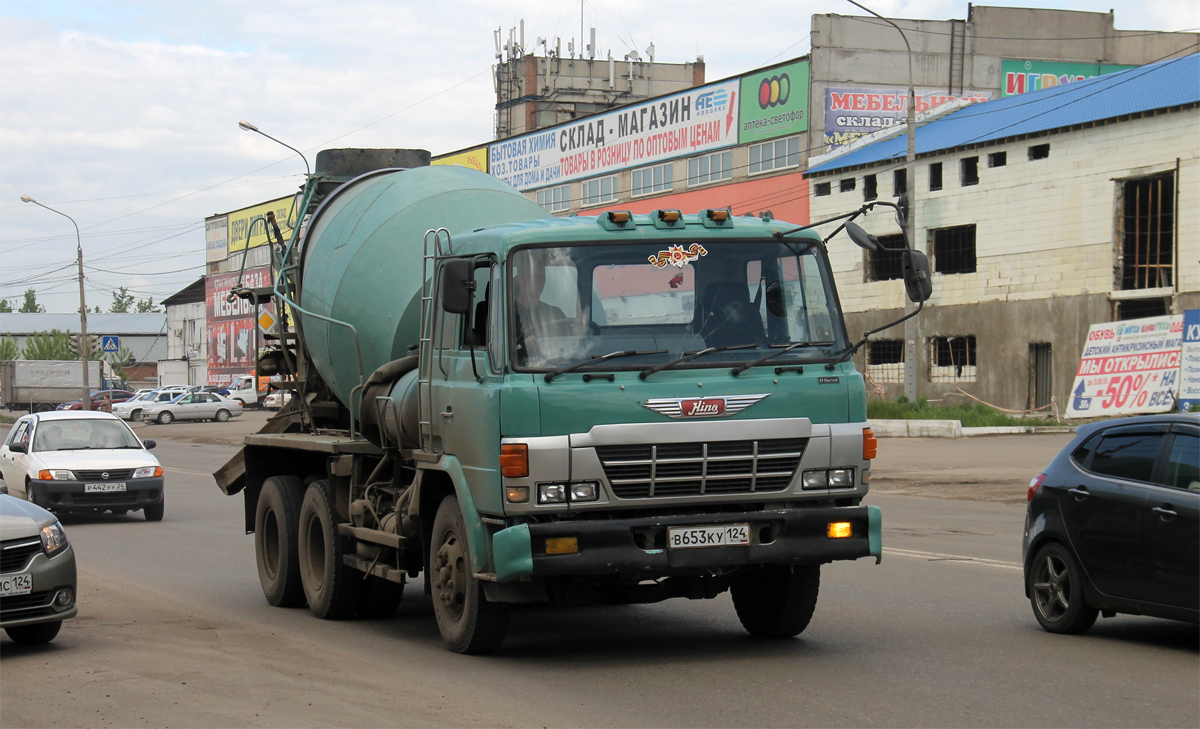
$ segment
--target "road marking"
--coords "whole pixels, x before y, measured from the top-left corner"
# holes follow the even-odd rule
[[[171,467],[164,467],[165,471],[194,475],[205,476],[210,476],[213,475],[209,472],[201,472],[182,469]]]
[[[924,559],[931,561],[948,561],[972,563],[983,566],[1022,571],[1024,567],[1017,563],[966,556],[892,548],[886,546],[882,552],[897,556]]]

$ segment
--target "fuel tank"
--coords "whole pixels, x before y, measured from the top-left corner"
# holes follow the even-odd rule
[[[485,173],[457,166],[426,166],[400,170],[378,170],[358,176],[329,194],[310,220],[303,243],[298,303],[308,311],[352,325],[356,329],[364,380],[381,365],[405,356],[409,346],[418,344],[424,234],[430,229],[446,228],[452,235],[494,225],[551,217],[546,211],[507,184]],[[305,346],[314,366],[341,402],[351,408],[351,391],[361,382],[353,334],[348,328],[307,316],[300,316]]]

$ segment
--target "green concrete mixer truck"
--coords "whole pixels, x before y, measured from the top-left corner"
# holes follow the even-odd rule
[[[455,652],[484,653],[501,646],[515,604],[651,603],[671,598],[714,598],[729,589],[739,622],[754,636],[784,638],[804,631],[816,606],[821,564],[881,555],[881,510],[864,504],[877,444],[866,423],[866,393],[841,313],[824,242],[813,230],[775,220],[732,216],[728,209],[659,210],[646,216],[613,209],[594,216],[554,218],[505,183],[472,169],[432,165],[422,150],[324,150],[298,198],[294,237],[273,241],[274,286],[232,292],[260,304],[273,297],[282,322],[258,358],[259,375],[282,375],[271,386],[292,389],[291,401],[213,475],[225,495],[244,494],[246,531],[253,534],[260,582],[270,605],[307,606],[320,618],[380,617],[396,611],[405,582],[421,578],[446,645]],[[908,297],[921,303],[930,296],[928,263],[921,253],[903,253]],[[878,243],[851,220],[879,202],[842,217],[851,239],[868,249]]]

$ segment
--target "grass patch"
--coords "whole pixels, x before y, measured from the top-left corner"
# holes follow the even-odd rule
[[[1052,421],[1039,418],[1017,418],[982,404],[958,405],[943,407],[930,405],[926,398],[920,398],[914,403],[902,398],[896,401],[874,399],[867,402],[868,417],[872,419],[906,419],[959,420],[963,427],[989,427],[1012,426],[1030,427],[1040,425],[1052,424]]]
[[[0,424],[10,424],[14,423],[17,418],[13,416],[2,414],[0,414]]]

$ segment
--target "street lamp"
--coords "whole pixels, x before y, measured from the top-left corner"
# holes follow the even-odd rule
[[[906,236],[910,246],[916,248],[915,203],[916,182],[915,177],[915,92],[913,74],[913,57],[911,47],[905,33],[896,23],[854,0],[846,0],[854,5],[889,24],[899,32],[906,46],[908,57],[907,149],[905,172],[905,185],[908,202],[904,223]],[[917,349],[916,342],[919,335],[919,325],[916,318],[909,318],[905,323],[906,350],[905,355],[905,396],[911,403],[917,400]],[[911,301],[906,301],[906,313],[911,313],[916,305]]]
[[[85,300],[83,258],[80,234],[77,223],[69,215],[45,205],[26,195],[22,195],[20,199],[25,203],[31,203],[67,218],[75,227],[77,239],[77,256],[80,302],[80,344],[79,349],[82,366],[82,389],[81,408],[86,411],[91,409],[91,398],[88,369],[89,353],[87,326],[87,309]]]
[[[254,132],[263,136],[295,152],[301,157],[305,164],[306,168],[306,175],[311,175],[308,161],[300,151],[293,147],[263,132],[256,126],[244,120],[238,122],[238,125],[242,130]]]

